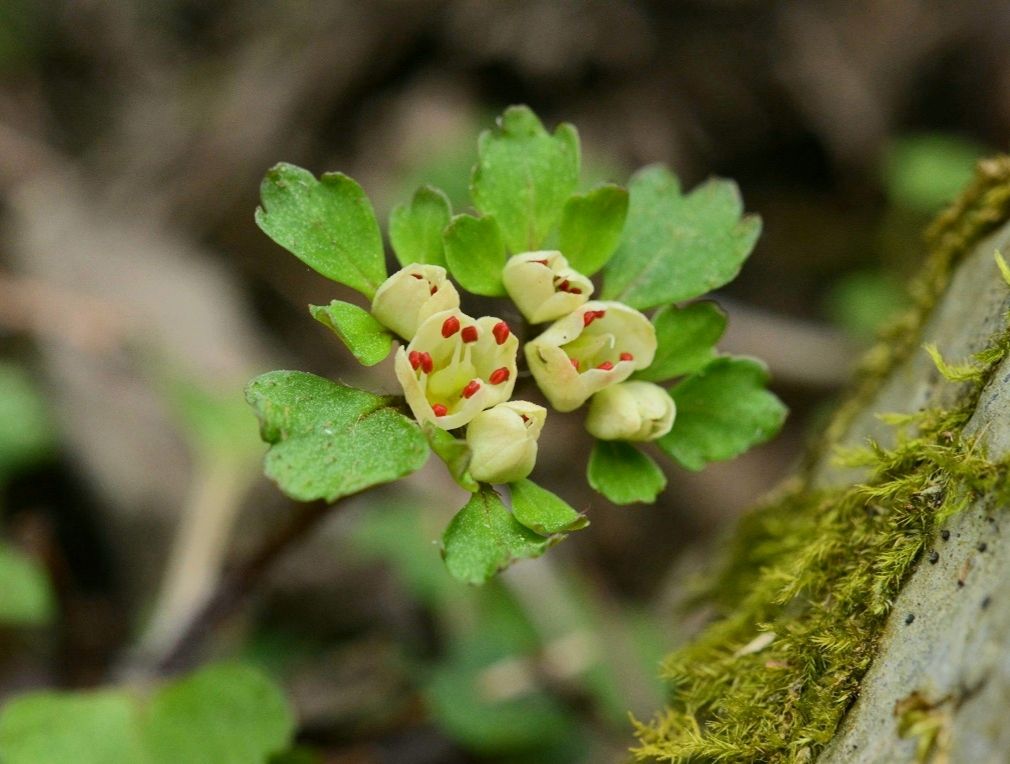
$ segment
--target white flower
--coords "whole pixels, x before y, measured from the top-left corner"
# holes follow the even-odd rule
[[[419,423],[432,422],[439,428],[450,430],[467,424],[482,410],[508,400],[515,385],[518,340],[505,322],[493,317],[474,319],[458,310],[449,310],[430,316],[418,329],[408,346],[399,348],[395,361],[395,372],[404,390],[407,402]]]
[[[569,267],[568,263],[560,251],[537,251],[513,255],[507,262],[502,273],[502,280],[509,295],[525,318],[533,324],[556,320],[572,312],[588,300],[593,291],[593,285],[590,279]]]
[[[412,264],[398,271],[384,281],[376,291],[372,305],[372,313],[378,321],[404,339],[410,340],[423,322],[435,313],[458,308],[460,304],[458,292],[448,278],[444,268],[434,265]]]
[[[553,407],[562,412],[574,410],[596,392],[626,379],[636,370],[646,368],[652,363],[657,345],[654,327],[643,314],[619,302],[592,301],[558,321],[525,346],[527,362],[538,385]]]
[[[538,447],[537,442],[546,418],[546,409],[541,406],[524,401],[512,401],[499,404],[478,414],[470,423],[465,436],[472,455],[469,467],[470,474],[477,481],[489,483],[508,483],[523,479],[529,475],[535,465]]]
[[[672,428],[676,411],[675,403],[671,396],[660,386],[644,381],[627,381],[604,389],[592,396],[585,422],[586,429],[596,438],[603,440],[649,441],[665,436]]]

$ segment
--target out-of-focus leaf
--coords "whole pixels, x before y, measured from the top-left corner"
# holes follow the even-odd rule
[[[932,214],[957,197],[972,178],[975,162],[989,152],[982,146],[957,136],[938,134],[923,134],[903,137],[895,141],[887,150],[884,161],[884,181],[888,196],[893,204],[925,214]]]
[[[601,441],[597,440],[591,453],[587,470],[587,476],[590,486],[616,504],[622,505],[638,502],[653,503],[656,497],[666,486],[666,479],[661,469],[650,457],[629,443],[620,441]]]
[[[468,470],[472,455],[470,448],[466,441],[458,438],[429,422],[425,424],[422,428],[431,448],[446,465],[454,481],[463,488],[473,493],[479,490],[479,484],[471,476]]]
[[[233,462],[252,462],[261,454],[262,447],[256,431],[255,422],[250,416],[240,387],[229,390],[212,390],[202,383],[173,369],[163,370],[163,387],[167,402],[190,446],[206,458],[225,458]]]
[[[575,195],[569,198],[564,207],[559,230],[559,248],[573,268],[590,277],[606,264],[619,244],[628,210],[628,190],[616,185],[608,184],[596,188],[585,194]]]
[[[578,183],[580,163],[580,149],[577,131],[569,124],[560,124],[553,135],[547,133],[539,119],[527,106],[512,106],[499,119],[496,129],[482,133],[478,143],[478,160],[471,183],[471,193],[476,209],[496,217],[507,247],[514,253],[536,250],[559,220],[566,202]]]
[[[410,203],[397,205],[390,214],[389,231],[390,240],[398,260],[403,267],[414,263],[446,266],[442,233],[451,220],[451,208],[449,200],[443,192],[430,186],[423,186],[416,191]]]
[[[342,173],[324,173],[318,180],[307,170],[282,162],[268,171],[261,185],[262,206],[257,209],[255,219],[260,228],[275,241],[323,276],[348,286],[372,298],[377,288],[387,278],[381,236],[371,203],[358,184]]]
[[[854,336],[867,340],[872,339],[880,328],[895,314],[909,305],[909,295],[901,281],[883,272],[861,271],[848,274],[837,280],[827,296],[827,312],[834,323]]]
[[[769,376],[765,365],[755,359],[726,356],[717,359],[700,372],[685,379],[670,391],[677,405],[677,415],[671,432],[655,442],[671,457],[689,470],[700,470],[709,462],[734,458],[753,446],[767,441],[779,431],[785,419],[787,410],[780,400],[766,388]]]
[[[49,582],[45,574],[33,560],[16,549],[0,542],[0,624],[23,625],[44,625],[51,621],[54,611],[54,600]]]
[[[473,495],[470,500],[455,516],[443,534],[443,554],[448,571],[459,580],[474,584],[483,583],[518,559],[537,557],[560,537],[544,538],[521,525],[511,514],[493,489],[485,488]]]
[[[265,472],[290,497],[303,501],[319,499],[331,501],[375,485],[392,481],[411,473],[423,465],[428,455],[428,446],[418,426],[391,407],[389,399],[334,383],[312,374],[294,371],[275,371],[262,375],[251,381],[246,390],[247,401],[254,407],[261,422],[261,438],[272,445],[265,459]]]
[[[621,244],[606,266],[602,295],[604,299],[618,300],[641,309],[692,299],[724,285],[735,278],[754,246],[761,231],[761,220],[755,215],[742,216],[742,202],[736,184],[728,180],[712,179],[683,196],[677,178],[664,167],[656,165],[641,169],[631,179],[629,209]]]
[[[506,259],[505,247],[498,224],[492,216],[476,217],[463,214],[456,216],[444,231],[445,254],[450,272],[463,288],[475,294],[493,297],[506,295],[501,276]]]
[[[523,525],[541,535],[550,535],[556,533],[579,530],[589,525],[589,519],[577,511],[555,494],[527,479],[509,484],[514,518]]]
[[[309,305],[311,316],[333,331],[363,366],[372,366],[385,359],[392,348],[394,338],[369,312],[353,304],[333,299],[328,306]]]
[[[23,366],[8,362],[0,362],[0,481],[20,468],[29,466],[50,456],[56,447],[54,429],[44,398]]]
[[[682,308],[672,305],[664,307],[657,311],[652,320],[655,327],[658,347],[653,362],[648,368],[635,373],[635,378],[656,382],[664,381],[677,376],[693,373],[701,369],[715,357],[715,345],[721,337],[726,327],[726,314],[714,303],[705,301],[692,304]]]

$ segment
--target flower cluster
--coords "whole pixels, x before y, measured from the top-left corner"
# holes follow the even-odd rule
[[[546,408],[527,401],[510,400],[516,383],[519,340],[505,321],[495,317],[474,318],[460,311],[460,296],[441,266],[410,264],[387,279],[376,292],[371,311],[380,322],[408,343],[396,353],[395,372],[416,421],[448,431],[466,427],[466,441],[471,451],[470,474],[476,480],[489,483],[515,482],[529,475],[535,464],[538,438],[546,420]],[[526,363],[539,388],[552,407],[561,412],[573,411],[590,400],[586,428],[600,440],[646,441],[662,437],[671,430],[676,410],[672,398],[658,385],[628,378],[651,364],[658,348],[654,326],[642,313],[620,302],[590,300],[594,289],[591,279],[573,269],[560,251],[538,251],[512,255],[502,271],[502,282],[511,300],[531,325],[552,323],[523,347]]]

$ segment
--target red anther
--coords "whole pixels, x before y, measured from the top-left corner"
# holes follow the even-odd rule
[[[419,274],[410,274],[416,279],[422,279],[425,277]]]
[[[438,288],[436,285],[432,285],[430,289],[430,295],[434,295],[438,290]]]
[[[538,260],[533,260],[529,262],[531,262],[540,264],[544,266],[548,266],[548,260],[546,259],[540,259]]]
[[[573,294],[578,295],[582,294],[582,290],[576,287],[572,287],[567,290],[570,294]]]
[[[522,414],[520,415],[524,423],[526,423],[530,421],[529,417],[524,414]]]
[[[579,362],[577,359],[573,358],[569,358],[569,360],[572,366],[577,370],[578,370],[579,366]]]
[[[614,364],[609,361],[605,361],[598,365],[596,368],[607,371],[614,369]]]
[[[450,316],[444,320],[441,330],[441,333],[444,338],[448,338],[457,332],[460,328],[460,323],[458,318],[454,316]]]
[[[619,357],[621,361],[630,361],[634,360],[634,356],[629,352],[622,352]]]
[[[444,416],[449,412],[446,406],[442,404],[432,404],[432,410],[436,417],[440,417]]]
[[[506,381],[510,378],[510,370],[504,366],[493,371],[488,378],[490,383],[495,385],[500,384]]]
[[[427,374],[431,374],[433,370],[433,361],[429,353],[423,351],[420,355],[420,362],[422,370]]]
[[[421,363],[421,352],[414,350],[416,351],[411,351],[408,355],[408,359],[411,366],[415,371],[420,367]]]
[[[570,283],[568,279],[563,279],[557,286],[557,290],[566,292],[570,290]]]
[[[493,326],[492,332],[498,345],[504,344],[510,336],[510,329],[506,322],[501,321]]]
[[[586,311],[583,315],[584,326],[588,327],[594,320],[602,318],[606,315],[606,311],[601,309],[602,310],[594,310]]]
[[[479,380],[473,379],[463,389],[461,395],[465,398],[469,399],[478,392],[481,386]]]
[[[470,325],[462,329],[461,336],[463,342],[468,343],[477,341],[479,334],[476,326]]]

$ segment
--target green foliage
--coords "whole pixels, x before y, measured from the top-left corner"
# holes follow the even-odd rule
[[[9,362],[0,362],[0,420],[3,424],[0,428],[0,482],[19,469],[29,466],[51,455],[55,448],[55,434],[46,403],[27,371],[22,366]]]
[[[432,450],[445,464],[455,482],[463,488],[473,493],[479,490],[479,485],[472,477],[469,472],[469,465],[472,454],[466,441],[455,437],[449,432],[436,427],[431,423],[426,423],[422,428]]]
[[[670,305],[658,310],[652,318],[656,331],[658,345],[655,358],[649,367],[636,373],[634,378],[657,382],[664,381],[677,376],[698,372],[715,358],[715,345],[722,336],[726,326],[726,315],[714,302],[697,302],[682,308]]]
[[[594,445],[587,468],[587,476],[590,486],[614,503],[621,505],[639,502],[653,503],[658,495],[666,486],[667,481],[662,471],[652,458],[629,443],[618,441],[598,441]]]
[[[331,502],[369,487],[398,479],[420,468],[428,456],[428,446],[417,424],[391,407],[389,399],[334,383],[311,374],[294,371],[275,371],[257,377],[247,386],[246,397],[260,418],[262,439],[271,445],[265,461],[265,472],[288,496],[303,501],[322,499]]]
[[[514,106],[507,109],[501,117],[495,130],[482,132],[478,144],[478,162],[474,170],[471,185],[471,194],[475,207],[483,213],[493,215],[499,223],[505,243],[513,253],[536,250],[542,245],[548,234],[558,222],[565,204],[577,185],[580,166],[580,150],[578,136],[574,127],[568,124],[560,124],[553,135],[546,132],[537,116],[526,106]]]
[[[891,202],[906,209],[928,214],[932,214],[954,199],[971,180],[975,163],[987,153],[984,147],[959,137],[940,134],[924,134],[904,137],[895,141],[887,150],[884,161],[884,183]]]
[[[750,358],[720,357],[696,374],[686,378],[672,389],[670,393],[678,407],[673,429],[656,443],[669,455],[687,469],[700,470],[709,462],[734,458],[753,446],[765,442],[780,430],[786,415],[786,409],[776,396],[765,389],[768,378],[767,368],[760,362]]]
[[[443,242],[443,232],[451,218],[451,206],[449,200],[443,192],[431,186],[423,186],[415,192],[410,203],[397,205],[390,214],[389,227],[389,238],[399,262],[404,267],[414,263],[438,265],[445,267],[446,263]]]
[[[654,165],[641,170],[631,178],[629,208],[624,236],[619,248],[607,265],[602,295],[604,299],[618,300],[639,309],[692,299],[724,285],[735,278],[754,246],[761,230],[760,218],[753,215],[742,216],[742,204],[736,184],[727,180],[712,179],[683,196],[677,178],[662,166]]]
[[[19,626],[47,625],[52,619],[55,611],[55,603],[49,582],[45,574],[33,560],[13,547],[0,542],[0,623]]]
[[[311,316],[327,327],[337,335],[362,365],[372,366],[384,360],[392,349],[394,338],[389,331],[367,311],[353,304],[333,299],[328,306],[309,305]]]
[[[543,535],[579,530],[586,527],[589,523],[588,518],[579,513],[555,494],[527,479],[509,484],[510,489],[513,515],[517,521],[534,532]]]
[[[904,286],[899,280],[881,271],[863,271],[849,274],[837,280],[828,295],[827,308],[831,321],[857,338],[872,339],[879,329],[900,311],[907,308],[909,304],[908,296]]]
[[[506,294],[501,278],[501,273],[506,261],[506,253],[501,231],[494,217],[490,216],[478,217],[462,214],[456,216],[444,231],[445,256],[451,273],[463,288],[475,294],[493,297],[500,297]]]
[[[281,691],[257,670],[241,665],[219,665],[206,668],[189,677],[163,686],[146,702],[126,691],[114,690],[72,693],[44,692],[22,696],[8,703],[0,714],[0,746],[4,764],[44,764],[48,762],[74,762],[78,764],[173,764],[184,761],[188,764],[250,764],[267,761],[270,755],[288,746],[294,731],[293,715]]]
[[[519,523],[504,505],[496,492],[489,487],[484,487],[456,514],[443,534],[443,554],[448,571],[459,580],[474,584],[482,583],[518,559],[537,557],[560,538],[540,536]]]
[[[381,236],[371,203],[357,183],[342,173],[324,173],[318,181],[309,171],[281,162],[269,170],[261,185],[262,206],[256,210],[256,222],[267,235],[323,276],[355,289],[371,299],[377,288],[387,276]]]
[[[606,183],[586,193],[571,196],[565,204],[559,226],[559,248],[576,271],[588,276],[595,274],[608,262],[620,242],[628,210],[628,192],[619,186]]]

